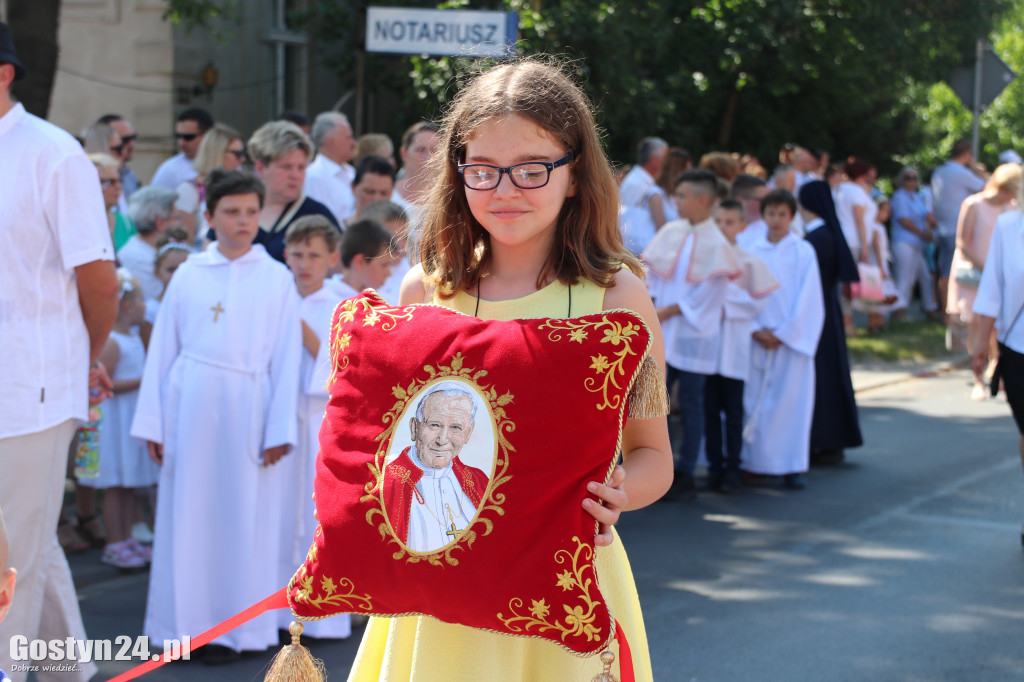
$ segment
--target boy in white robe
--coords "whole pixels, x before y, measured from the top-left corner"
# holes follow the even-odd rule
[[[786,190],[773,190],[762,200],[762,214],[768,226],[767,237],[752,244],[749,250],[769,267],[781,286],[769,296],[766,308],[754,319],[750,370],[744,394],[745,427],[741,466],[748,472],[765,475],[783,475],[786,487],[801,489],[807,484],[802,474],[808,470],[810,430],[813,415],[815,387],[815,356],[824,321],[824,302],[815,251],[811,245],[791,232],[790,224],[796,209],[796,200]]]
[[[751,329],[752,322],[767,306],[769,294],[779,288],[779,284],[763,261],[737,246],[737,238],[746,226],[743,204],[734,199],[724,199],[715,207],[713,217],[718,228],[733,247],[742,265],[742,275],[729,283],[721,325],[720,342],[716,372],[706,379],[704,389],[705,445],[708,467],[706,489],[728,494],[737,492],[741,485],[740,459],[742,446],[744,385],[749,368]],[[723,413],[725,435],[723,444]]]
[[[340,256],[341,272],[330,279],[326,283],[342,301],[353,296],[366,289],[378,289],[388,280],[393,266],[399,259],[397,245],[394,237],[390,231],[378,222],[373,220],[360,220],[347,227],[340,244]]]
[[[710,216],[717,197],[717,180],[709,170],[697,169],[682,173],[674,187],[674,198],[681,220],[663,225],[642,254],[652,273],[649,287],[662,327],[665,341],[668,389],[674,393],[680,410],[683,429],[673,483],[667,497],[671,499],[689,499],[695,495],[694,471],[703,434],[703,389],[706,376],[714,373],[717,364],[720,327],[729,279],[740,274],[739,262],[731,247]]]
[[[313,495],[316,461],[319,451],[319,432],[329,395],[326,387],[330,377],[329,346],[328,342],[333,312],[342,298],[335,289],[323,286],[328,274],[338,263],[340,234],[324,216],[306,216],[288,226],[285,238],[285,262],[292,271],[301,301],[300,314],[302,321],[303,348],[300,377],[298,409],[298,443],[295,457],[281,464],[285,490],[282,520],[281,585],[286,585],[305,558],[312,543],[317,525]],[[351,619],[346,613],[327,619],[305,623],[304,635],[316,638],[347,638],[351,633]],[[293,617],[289,611],[279,610],[279,626],[286,630]]]
[[[301,344],[299,303],[291,273],[251,240],[256,236],[264,192],[261,182],[247,173],[214,171],[206,182],[207,219],[218,239],[180,266],[168,287],[154,325],[131,434],[147,443],[151,457],[162,465],[153,558],[144,630],[157,647],[167,640],[197,635],[283,587],[276,566],[280,555],[281,485],[275,463],[297,444],[297,405]],[[219,637],[203,651],[205,663],[224,663],[238,658],[241,650],[263,650],[278,643],[278,621],[276,613],[266,613]]]

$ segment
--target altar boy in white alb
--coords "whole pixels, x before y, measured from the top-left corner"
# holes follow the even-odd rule
[[[768,296],[768,306],[753,321],[751,363],[744,391],[745,426],[742,465],[744,470],[757,474],[782,475],[786,486],[799,489],[806,485],[803,475],[809,467],[810,432],[814,406],[815,384],[815,356],[824,323],[824,302],[816,255],[812,246],[791,231],[790,225],[797,206],[795,198],[786,190],[774,190],[762,199],[762,214],[768,226],[768,236],[748,245],[751,253],[764,261],[781,286]]]
[[[310,215],[297,220],[288,227],[285,237],[285,261],[292,272],[301,301],[300,313],[302,324],[303,347],[298,402],[298,444],[295,455],[278,464],[286,486],[282,516],[281,576],[279,583],[286,586],[305,558],[313,542],[317,524],[313,497],[316,461],[319,451],[319,433],[329,396],[327,385],[331,375],[329,337],[333,313],[339,302],[348,296],[341,296],[331,287],[325,286],[325,279],[338,262],[340,236],[336,227],[324,216]],[[350,617],[345,613],[327,619],[305,623],[304,634],[318,639],[345,638],[351,635]],[[293,619],[290,610],[278,610],[280,627],[285,630]]]
[[[298,297],[291,273],[251,240],[256,236],[264,189],[261,182],[246,173],[214,171],[206,182],[207,219],[218,240],[182,264],[168,286],[154,326],[131,434],[147,442],[152,457],[162,464],[153,559],[144,631],[158,647],[166,640],[200,633],[282,588],[276,569],[280,551],[281,483],[275,463],[296,445],[298,384],[302,348]],[[205,663],[224,662],[238,657],[241,650],[262,650],[278,643],[277,614],[270,611],[216,639],[204,656]]]

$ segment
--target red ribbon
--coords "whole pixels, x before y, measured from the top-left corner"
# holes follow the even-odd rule
[[[168,663],[194,651],[215,639],[269,610],[289,607],[287,599],[287,588],[283,588],[270,596],[197,636],[193,637],[187,650],[183,649],[180,653],[167,651],[158,659],[145,662],[114,678],[109,682],[126,682],[156,669]],[[172,654],[176,654],[172,659]]]
[[[632,657],[628,642],[617,619],[615,623],[616,629],[615,637],[619,643],[620,682],[635,682]]]
[[[159,659],[147,661],[114,678],[109,682],[127,682],[159,668],[167,663],[180,658],[200,648],[217,638],[269,610],[289,607],[287,596],[287,588],[283,588],[270,596],[197,636],[193,637],[188,648],[178,652],[166,651]],[[631,652],[626,638],[620,625],[617,620],[615,637],[619,643],[620,682],[635,682]]]

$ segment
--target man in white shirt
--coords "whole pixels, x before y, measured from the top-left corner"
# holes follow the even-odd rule
[[[936,255],[938,263],[938,301],[943,302],[947,301],[947,291],[953,256],[956,246],[956,232],[962,202],[969,196],[984,189],[985,179],[975,172],[973,152],[970,141],[960,140],[953,144],[950,156],[946,163],[932,173],[931,187],[933,196],[933,211],[936,224]]]
[[[197,177],[193,162],[205,134],[214,124],[214,119],[208,112],[200,108],[189,108],[178,116],[175,126],[175,137],[180,153],[164,161],[157,170],[150,185],[174,190],[182,183]]]
[[[317,154],[315,160],[307,167],[304,192],[307,196],[327,206],[340,225],[355,214],[355,199],[352,187],[355,176],[355,169],[350,163],[357,144],[346,116],[338,112],[326,112],[318,115],[314,121],[311,135]]]
[[[656,183],[655,179],[660,173],[668,151],[668,145],[666,141],[656,137],[645,137],[638,143],[636,163],[623,180],[620,186],[620,195],[621,205],[625,207],[642,207],[647,193]]]
[[[0,253],[0,333],[5,345],[0,364],[6,387],[0,395],[0,507],[4,509],[10,540],[9,565],[17,569],[18,594],[0,628],[0,669],[11,671],[13,680],[23,682],[28,673],[14,671],[9,643],[14,635],[52,641],[86,637],[70,571],[55,534],[63,495],[68,449],[78,422],[87,419],[90,375],[98,379],[102,370],[91,373],[88,365],[96,362],[116,318],[118,289],[111,241],[96,171],[75,139],[62,130],[30,114],[10,97],[11,84],[25,76],[25,68],[19,63],[7,25],[0,22],[0,181],[0,231],[7,245]],[[74,673],[36,672],[37,680],[87,680],[98,672],[92,662],[73,665]],[[97,398],[109,395],[110,381],[96,382]]]
[[[150,186],[141,189],[132,196],[129,213],[139,233],[132,236],[117,253],[118,260],[139,282],[146,301],[156,300],[163,291],[163,284],[155,274],[156,244],[159,237],[167,228],[181,224],[180,214],[175,205],[178,196],[175,191],[163,188]]]

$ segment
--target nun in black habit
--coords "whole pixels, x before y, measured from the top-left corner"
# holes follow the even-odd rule
[[[816,250],[825,304],[825,320],[815,359],[816,371],[816,391],[810,443],[811,464],[837,464],[844,460],[844,448],[857,447],[863,444],[852,383],[839,296],[839,284],[860,280],[857,268],[839,224],[830,187],[824,180],[804,183],[799,192],[799,201],[804,212],[806,239]]]

